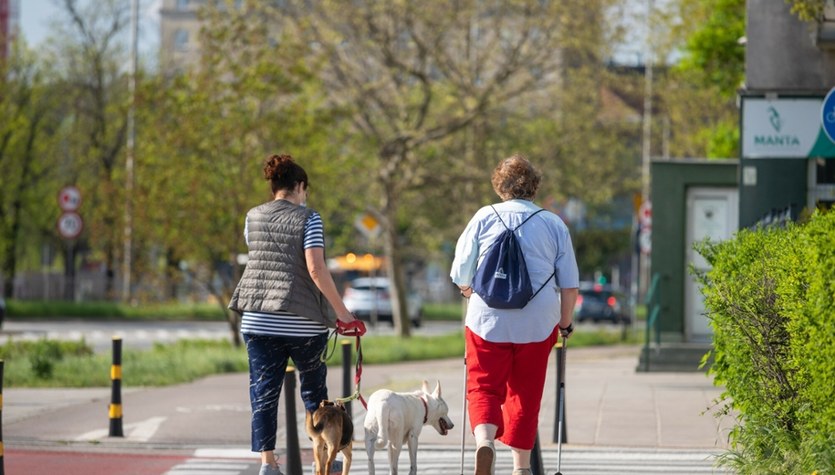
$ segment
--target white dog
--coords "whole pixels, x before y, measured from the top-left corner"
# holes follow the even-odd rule
[[[365,445],[369,461],[369,475],[375,475],[374,460],[374,450],[388,447],[390,475],[397,475],[397,463],[403,443],[408,443],[410,461],[410,475],[417,475],[416,461],[418,438],[424,425],[431,425],[439,433],[445,436],[455,426],[448,416],[448,406],[441,396],[440,382],[437,383],[435,390],[430,393],[427,382],[423,381],[422,390],[408,393],[398,393],[383,389],[373,393],[367,402],[367,412],[364,423],[365,435]]]

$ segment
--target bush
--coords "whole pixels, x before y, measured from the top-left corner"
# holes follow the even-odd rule
[[[835,371],[835,237],[835,213],[813,215],[807,224],[774,229],[741,230],[734,239],[720,243],[702,243],[696,247],[713,267],[700,277],[706,307],[714,332],[714,362],[709,370],[718,385],[724,386],[727,408],[738,415],[738,423],[731,434],[731,450],[719,461],[732,466],[737,473],[832,473],[835,467],[832,448],[835,444],[835,405],[831,396]]]

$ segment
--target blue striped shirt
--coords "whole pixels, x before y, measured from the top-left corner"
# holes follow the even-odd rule
[[[242,313],[241,333],[278,336],[309,337],[328,332],[327,326],[302,316],[287,312],[277,313],[251,312],[247,311]],[[319,213],[313,211],[305,224],[303,245],[303,249],[324,248],[324,235],[323,222]],[[248,219],[245,224],[244,236],[248,245]]]

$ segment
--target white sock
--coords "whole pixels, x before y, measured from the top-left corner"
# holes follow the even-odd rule
[[[494,441],[498,426],[491,424],[479,424],[474,428],[473,432],[477,445],[484,441]]]

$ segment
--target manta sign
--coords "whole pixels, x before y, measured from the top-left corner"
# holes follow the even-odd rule
[[[822,127],[821,112],[823,98],[778,98],[774,99],[743,97],[742,110],[742,158],[790,158],[835,157],[835,144],[829,138]]]

